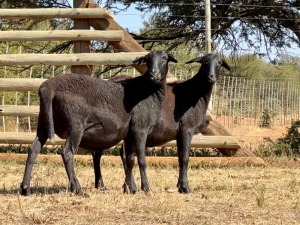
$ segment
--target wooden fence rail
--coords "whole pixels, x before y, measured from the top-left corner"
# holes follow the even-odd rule
[[[89,40],[106,41],[110,40],[111,41],[122,41],[124,36],[124,31],[106,31],[84,30],[51,30],[49,31],[0,31],[0,41],[53,41],[58,40],[56,41],[71,40]]]
[[[38,91],[39,87],[43,82],[47,80],[48,79],[40,78],[1,78],[0,87],[0,91]],[[173,80],[173,78],[167,78],[167,82],[172,82]]]
[[[85,8],[42,8],[34,9],[24,8],[22,9],[0,9],[0,19],[23,19],[52,18],[71,18],[75,19],[82,18],[96,18],[113,19],[114,17],[111,13],[106,10],[102,8],[95,8],[91,9]]]
[[[16,105],[0,105],[0,116],[10,116],[31,117],[38,117],[39,113],[39,106],[34,106]]]
[[[39,106],[17,105],[0,105],[0,116],[18,116],[23,117],[27,116],[32,117],[38,117],[39,113]],[[207,121],[211,121],[212,119],[211,113],[207,112]]]
[[[199,136],[194,136],[192,141],[193,145],[193,147],[198,148],[219,148],[231,150],[233,149],[237,149],[241,148],[236,139],[232,136],[201,136],[197,135]],[[21,132],[1,132],[0,135],[0,144],[32,144],[36,134],[35,133]],[[47,144],[50,145],[63,145],[65,142],[65,140],[61,139],[56,136],[53,141],[48,140]],[[171,141],[167,143],[162,145],[162,147],[177,147],[176,142],[177,141]],[[122,144],[120,142],[118,145]]]
[[[39,64],[48,65],[132,65],[132,62],[138,57],[144,56],[148,52],[129,52],[131,53],[124,52],[119,53],[89,53],[67,54],[12,54],[0,55],[0,65],[41,65]]]
[[[37,91],[42,82],[46,81],[48,79],[36,78],[1,78],[0,87],[0,91]]]

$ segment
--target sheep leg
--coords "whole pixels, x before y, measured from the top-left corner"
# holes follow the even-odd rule
[[[79,181],[76,177],[74,167],[74,154],[76,154],[78,147],[80,143],[83,132],[82,131],[79,131],[75,132],[71,132],[68,137],[66,141],[65,145],[63,149],[62,156],[64,164],[67,174],[70,184],[70,191],[76,194],[81,195],[83,194]]]
[[[30,147],[29,147],[27,160],[26,163],[25,170],[22,183],[20,184],[21,190],[21,195],[28,196],[31,194],[30,185],[31,175],[33,166],[38,155],[41,149],[46,142],[48,138],[47,139],[47,135],[41,132],[38,132],[36,137],[34,141]]]
[[[177,139],[178,156],[179,164],[179,176],[177,186],[180,193],[191,193],[191,191],[189,187],[188,177],[187,175],[189,159],[190,149],[190,145],[192,137],[192,134],[188,132],[184,132],[186,133],[181,134]]]
[[[103,151],[92,152],[93,159],[93,163],[95,176],[95,188],[102,190],[104,190],[106,189],[104,184],[101,172],[101,158]]]
[[[133,149],[134,149],[129,139],[127,139],[124,144],[124,142],[123,141],[122,149],[121,151],[123,152],[121,157],[123,162],[123,166],[125,171],[125,182],[123,186],[124,193],[128,193],[134,194],[137,192],[137,188],[135,182],[132,171],[134,166],[134,160],[135,153]],[[125,151],[126,156],[124,156],[124,149]]]
[[[147,165],[146,160],[146,152],[145,147],[146,143],[147,135],[146,133],[141,134],[141,132],[140,131],[139,135],[135,135],[136,139],[135,142],[135,146],[138,162],[140,172],[141,180],[141,189],[146,193],[151,191],[149,185],[148,179],[147,178],[146,169]]]
[[[126,158],[125,145],[123,142],[120,149],[120,155],[122,162],[125,174],[126,174],[127,169]]]

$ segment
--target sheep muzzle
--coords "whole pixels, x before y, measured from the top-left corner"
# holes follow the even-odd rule
[[[150,80],[157,82],[160,82],[162,80],[162,76],[161,73],[157,72],[150,72]]]
[[[209,83],[213,83],[212,84],[216,83],[217,80],[216,75],[212,74],[208,76],[208,79]]]

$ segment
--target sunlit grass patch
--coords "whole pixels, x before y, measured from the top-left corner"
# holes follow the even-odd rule
[[[136,195],[124,194],[122,187],[125,178],[123,168],[120,163],[104,163],[102,168],[104,182],[108,190],[102,191],[94,189],[94,174],[91,164],[79,163],[75,164],[75,170],[84,192],[84,196],[77,196],[69,192],[67,176],[59,156],[56,162],[46,161],[37,162],[34,166],[32,176],[32,195],[28,197],[21,197],[18,193],[24,170],[25,164],[12,161],[0,161],[0,172],[3,176],[0,180],[0,207],[3,211],[0,215],[1,223],[10,224],[222,224],[225,220],[227,224],[298,224],[298,215],[300,211],[300,195],[298,191],[300,187],[300,168],[295,164],[290,164],[286,161],[264,167],[233,167],[189,169],[188,174],[192,194],[179,194],[176,187],[179,171],[177,166],[163,167],[149,165],[147,171],[152,193],[147,195],[140,190],[140,175],[137,165],[134,169],[134,175],[139,191]]]

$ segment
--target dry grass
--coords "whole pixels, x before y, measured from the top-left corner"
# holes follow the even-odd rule
[[[38,162],[33,169],[32,188],[33,194],[29,197],[23,197],[18,194],[19,186],[23,173],[24,165],[13,161],[5,160],[0,162],[0,224],[134,224],[280,224],[300,224],[300,201],[300,162],[284,160],[269,160],[267,167],[237,167],[189,169],[190,184],[193,189],[193,195],[182,195],[173,190],[177,183],[178,172],[176,168],[148,167],[148,176],[152,189],[152,194],[148,195],[141,192],[135,195],[122,194],[122,186],[124,178],[122,166],[105,164],[103,168],[104,181],[109,190],[103,192],[93,189],[93,172],[90,165],[76,164],[76,171],[85,193],[84,197],[75,196],[67,191],[67,180],[64,168],[60,163]],[[139,172],[135,168],[135,177],[139,186]]]

